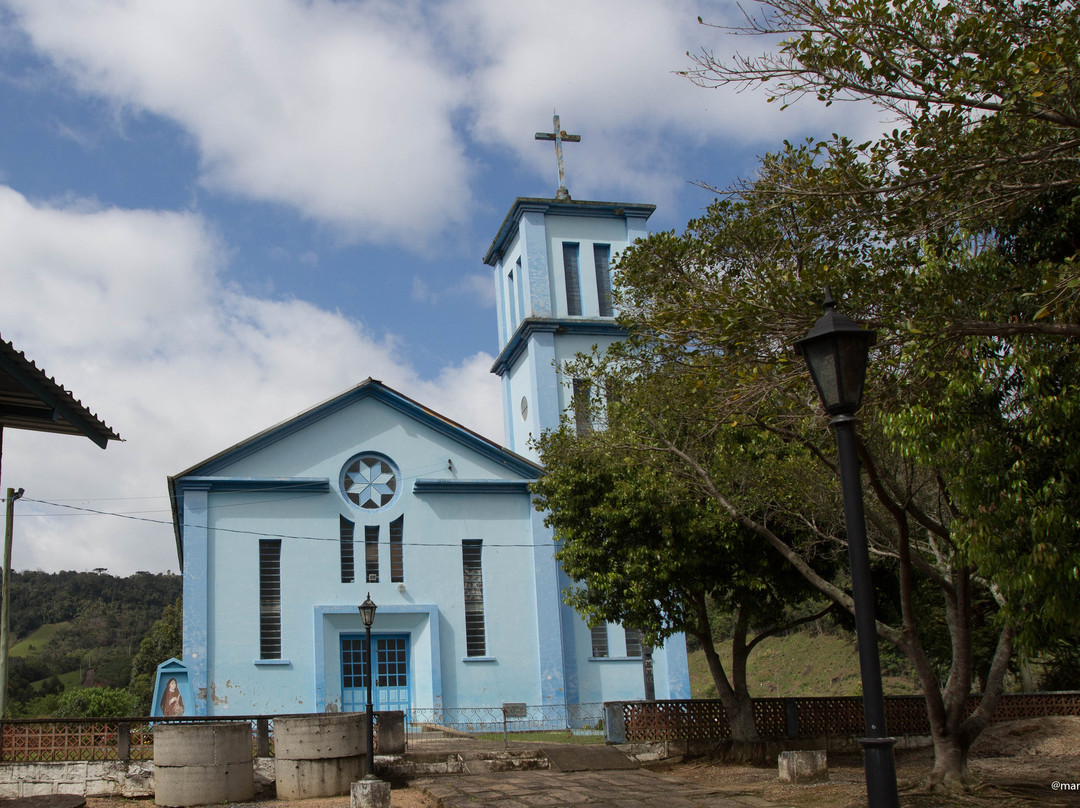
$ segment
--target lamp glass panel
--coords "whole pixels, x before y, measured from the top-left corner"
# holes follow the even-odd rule
[[[839,395],[840,382],[837,365],[838,361],[834,340],[830,338],[826,338],[806,342],[802,344],[803,354],[826,410],[830,411],[839,404]]]
[[[850,337],[838,341],[838,351],[840,370],[840,394],[838,403],[846,404],[853,412],[859,408],[861,404],[863,386],[866,372],[868,351],[867,340],[860,335],[856,337]]]
[[[376,605],[370,601],[366,601],[359,608],[362,620],[366,627],[370,627],[373,622],[376,610]]]

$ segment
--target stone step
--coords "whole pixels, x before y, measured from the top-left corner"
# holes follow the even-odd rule
[[[449,752],[408,752],[403,755],[376,756],[376,771],[390,780],[404,780],[435,775],[474,774],[547,769],[550,765],[548,758],[540,750],[505,751],[479,750],[464,754]]]

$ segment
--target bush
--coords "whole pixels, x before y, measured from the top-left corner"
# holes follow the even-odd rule
[[[59,695],[53,693],[32,698],[24,702],[13,702],[8,705],[8,717],[17,719],[48,718],[54,717],[59,703]]]
[[[118,688],[74,688],[61,694],[55,716],[59,718],[88,718],[92,717],[113,718],[129,717],[136,713],[136,698],[126,690]]]

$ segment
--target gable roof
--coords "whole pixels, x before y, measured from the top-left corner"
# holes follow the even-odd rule
[[[469,450],[498,463],[511,472],[529,480],[535,479],[543,472],[540,465],[494,442],[402,394],[378,380],[369,378],[354,387],[240,442],[200,462],[176,475],[168,477],[168,482],[177,550],[181,568],[183,564],[182,524],[183,480],[188,477],[201,484],[221,470],[241,459],[250,456],[330,415],[366,398],[372,398],[454,440]],[[304,478],[300,480],[279,480],[278,484],[291,486],[302,485],[310,489],[319,486],[320,481]],[[275,481],[261,480],[257,483],[263,487]],[[234,481],[235,485],[243,486],[244,481]]]
[[[109,440],[121,440],[120,436],[62,386],[8,342],[0,339],[0,426],[27,430],[86,436],[104,450]]]

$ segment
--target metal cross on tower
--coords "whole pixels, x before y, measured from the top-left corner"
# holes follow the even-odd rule
[[[553,117],[553,132],[549,133],[536,132],[535,140],[551,140],[555,142],[559,182],[556,199],[563,200],[569,200],[570,196],[565,184],[565,174],[562,150],[562,142],[580,142],[582,136],[568,134],[560,128],[560,119],[557,113]]]

